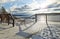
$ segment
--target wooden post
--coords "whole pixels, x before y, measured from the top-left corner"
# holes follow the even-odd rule
[[[48,20],[47,15],[46,13],[46,24],[49,29],[51,37],[52,36],[53,38],[53,34],[48,24]]]
[[[1,24],[2,22],[2,17],[0,13]]]
[[[46,17],[46,23],[48,26],[47,19],[47,14]]]
[[[35,22],[37,22],[37,14],[35,14]]]
[[[12,17],[10,17],[13,22],[12,24],[14,28],[14,26],[15,21],[11,14],[9,15]]]
[[[9,18],[10,18],[9,15],[8,16],[8,26],[9,24],[10,19]]]
[[[13,20],[13,28],[14,26],[14,18]]]

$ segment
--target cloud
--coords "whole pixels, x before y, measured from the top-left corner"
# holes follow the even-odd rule
[[[12,11],[16,8],[18,7],[16,3],[15,5],[11,6],[10,9]]]
[[[54,2],[46,7],[47,8],[56,8],[60,7],[60,1],[58,0],[55,1],[57,2]]]
[[[58,3],[54,4],[52,4],[47,7],[48,8],[60,8],[60,4]]]
[[[36,1],[38,0],[32,0],[34,1],[30,4],[29,5],[31,8],[32,6],[32,9],[40,8],[44,8],[53,3],[57,1],[58,0],[40,0]]]
[[[39,3],[40,1],[43,1],[43,0],[39,0],[39,2],[37,0],[34,0],[29,4],[27,3],[28,6],[30,6],[32,9],[37,9],[37,8],[44,8],[51,4],[57,1],[57,0],[46,0],[46,1],[44,1],[43,3],[42,2],[41,3]],[[18,8],[18,7],[21,7],[22,6],[17,4],[18,2],[12,6],[10,7],[10,10],[14,10],[14,8]],[[23,0],[18,0],[18,1],[23,1]],[[10,0],[10,1],[14,1],[14,0]],[[7,1],[7,0],[6,0]],[[15,0],[16,1],[16,0]]]
[[[0,0],[0,3],[12,2],[17,0]]]
[[[28,5],[33,9],[35,9],[40,7],[40,5],[41,4],[37,3],[37,1],[33,0],[34,1],[30,4]]]
[[[37,0],[33,0],[32,3],[28,4],[26,4],[32,8],[32,9],[43,8],[47,7],[48,5],[53,3],[57,1],[55,0],[51,1],[53,0],[47,0],[42,3],[39,3]],[[21,5],[18,5],[17,3],[10,7],[10,11],[11,9],[13,12],[14,8],[21,7]],[[38,1],[42,1],[44,0],[40,0]],[[19,1],[24,1],[22,0],[21,0]]]
[[[20,11],[18,10],[23,11],[32,10],[30,9],[32,8],[27,5],[20,6],[14,5],[9,9],[12,11],[17,10]]]
[[[45,2],[40,4],[40,7],[43,8],[44,8],[51,4],[56,2],[56,0],[51,1],[53,0],[46,0]]]

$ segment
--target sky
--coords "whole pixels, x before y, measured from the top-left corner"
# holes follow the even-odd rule
[[[2,6],[7,10],[13,10],[15,8],[21,7],[25,5],[27,5],[31,7],[33,9],[40,8],[44,8],[48,6],[50,4],[52,4],[56,2],[59,2],[60,0],[0,0],[0,8]]]

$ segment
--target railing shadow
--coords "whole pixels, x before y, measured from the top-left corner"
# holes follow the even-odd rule
[[[0,27],[0,31],[6,30],[14,27],[11,27],[13,26],[5,28],[4,27]]]
[[[36,22],[34,23],[25,29],[21,31],[24,31],[28,29],[34,25],[35,23],[36,25]]]
[[[21,31],[20,31],[17,33],[15,34],[26,38],[31,35],[31,34]]]
[[[15,34],[26,38],[28,38],[33,37],[31,36],[37,33],[37,32],[33,34],[32,34],[25,32],[23,32],[33,26],[36,22],[34,22],[34,23],[25,29],[23,30],[21,30],[21,26],[19,26],[19,32]]]

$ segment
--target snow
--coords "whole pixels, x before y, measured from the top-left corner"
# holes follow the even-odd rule
[[[0,39],[26,39],[29,38],[29,39],[60,39],[60,22],[52,22],[50,21],[48,22],[49,25],[48,25],[50,27],[50,30],[49,30],[49,28],[47,27],[46,23],[44,22],[45,23],[41,22],[41,20],[38,20],[36,23],[33,20],[28,19],[26,20],[26,25],[22,23],[21,25],[20,22],[17,22],[17,19],[15,23],[15,27],[12,27],[12,25],[11,24],[9,25],[7,23],[2,23],[2,24],[0,23]],[[35,24],[34,23],[35,23]],[[31,26],[32,25],[32,26]],[[51,31],[50,31],[51,30]],[[51,33],[52,32],[52,33]]]

